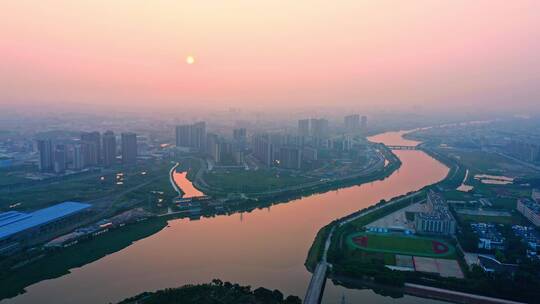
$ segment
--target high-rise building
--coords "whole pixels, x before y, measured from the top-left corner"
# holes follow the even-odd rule
[[[61,173],[65,172],[66,166],[67,153],[65,145],[56,145],[54,149],[54,172],[57,173]]]
[[[540,144],[533,141],[521,140],[517,140],[513,139],[506,147],[507,153],[514,157],[526,162],[540,162]]]
[[[361,127],[362,131],[366,132],[368,125],[368,120],[367,116],[362,116],[361,119]]]
[[[103,134],[103,164],[105,167],[109,167],[115,164],[116,156],[116,150],[117,148],[116,143],[116,139],[115,135],[112,131],[108,131]]]
[[[101,155],[101,137],[99,132],[85,132],[81,134],[81,138],[83,157],[85,166],[96,166],[100,163]]]
[[[358,131],[360,128],[360,115],[358,114],[355,114],[351,115],[345,116],[344,120],[345,126],[345,130],[351,132]]]
[[[39,154],[39,170],[42,171],[52,171],[53,169],[54,164],[53,145],[51,140],[49,139],[44,139],[40,140],[37,140],[37,146]]]
[[[247,147],[247,133],[245,128],[238,128],[233,130],[233,139],[234,149],[237,151],[242,151],[246,149]]]
[[[180,125],[176,127],[176,145],[179,147],[187,147],[199,150],[204,152],[207,137],[206,136],[206,122],[198,122],[193,124]]]
[[[347,136],[343,136],[340,138],[333,138],[335,139],[329,141],[329,148],[338,150],[343,151],[350,151],[352,148],[352,141],[351,137]]]
[[[191,147],[200,151],[203,151],[205,147],[206,131],[206,123],[204,122],[197,122],[191,126],[191,142],[190,147]]]
[[[274,152],[273,145],[270,140],[268,134],[258,134],[253,137],[253,152],[254,156],[266,166],[272,166],[274,158]]]
[[[207,149],[207,153],[211,158],[216,163],[220,162],[220,154],[219,143],[219,139],[217,135],[212,133],[208,133],[207,136],[207,143],[206,145]]]
[[[279,166],[284,168],[293,169],[300,169],[301,165],[302,157],[302,151],[300,148],[296,147],[292,147],[282,146],[284,147],[280,147],[280,153]]]
[[[190,147],[191,139],[191,125],[178,125],[180,126],[176,126],[176,146],[181,147]]]
[[[317,161],[318,159],[318,150],[314,148],[310,147],[304,147],[302,153],[302,158],[307,161]]]
[[[311,128],[311,135],[317,138],[322,139],[327,137],[328,136],[329,126],[328,120],[321,118],[319,119],[312,119],[310,120]]]
[[[84,168],[85,167],[84,162],[83,149],[81,144],[78,144],[73,146],[73,169],[78,170],[80,170]]]
[[[124,164],[134,164],[136,163],[137,153],[137,137],[135,133],[127,132],[121,134],[122,162]]]
[[[233,130],[233,139],[238,142],[245,142],[247,139],[247,133],[245,128],[238,128]]]
[[[240,164],[244,163],[244,155],[245,157],[244,151],[235,150],[233,153],[233,157],[234,161],[236,164]]]
[[[302,119],[298,121],[298,134],[301,136],[309,136],[310,134],[310,120],[308,119]]]

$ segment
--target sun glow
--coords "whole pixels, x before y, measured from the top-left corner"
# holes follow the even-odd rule
[[[194,63],[195,62],[195,58],[192,56],[187,56],[186,59],[186,63],[190,65]]]

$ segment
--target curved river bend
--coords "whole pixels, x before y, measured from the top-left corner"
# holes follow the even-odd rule
[[[26,293],[4,302],[9,303],[106,303],[118,301],[141,292],[178,286],[190,283],[207,282],[215,278],[257,287],[262,286],[303,297],[311,276],[303,264],[314,237],[320,228],[333,220],[378,202],[382,199],[388,199],[436,182],[444,178],[448,171],[447,167],[420,151],[395,151],[402,161],[402,167],[387,179],[307,197],[247,213],[190,221],[186,219],[171,220],[166,228],[121,250],[80,268],[72,269],[70,274],[54,279],[43,281],[28,287]],[[399,299],[383,297],[369,290],[349,290],[335,285],[328,281],[322,303],[339,303],[344,294],[348,304],[362,301],[366,303],[431,303],[435,301],[406,296]],[[390,132],[372,137],[372,141],[398,145],[414,145],[417,143],[400,138],[403,132]]]

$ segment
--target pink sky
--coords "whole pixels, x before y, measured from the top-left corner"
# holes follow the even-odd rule
[[[401,105],[444,106],[483,106],[539,109],[540,101],[540,1],[434,1],[397,1],[393,0],[349,1],[179,1],[168,0],[46,1],[5,0],[0,3],[0,104],[26,104],[39,105],[51,102],[79,103],[120,106],[130,104],[156,107],[189,104],[216,106],[277,106],[338,105],[363,108],[373,106]],[[186,64],[185,57],[192,54],[197,61],[192,65]]]

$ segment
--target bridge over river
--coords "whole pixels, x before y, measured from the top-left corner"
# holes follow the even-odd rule
[[[392,150],[419,150],[418,146],[414,146],[400,145],[387,145],[388,148]]]
[[[304,300],[303,304],[319,304],[322,298],[325,283],[327,277],[328,263],[324,262],[319,262],[316,267],[308,287]]]

